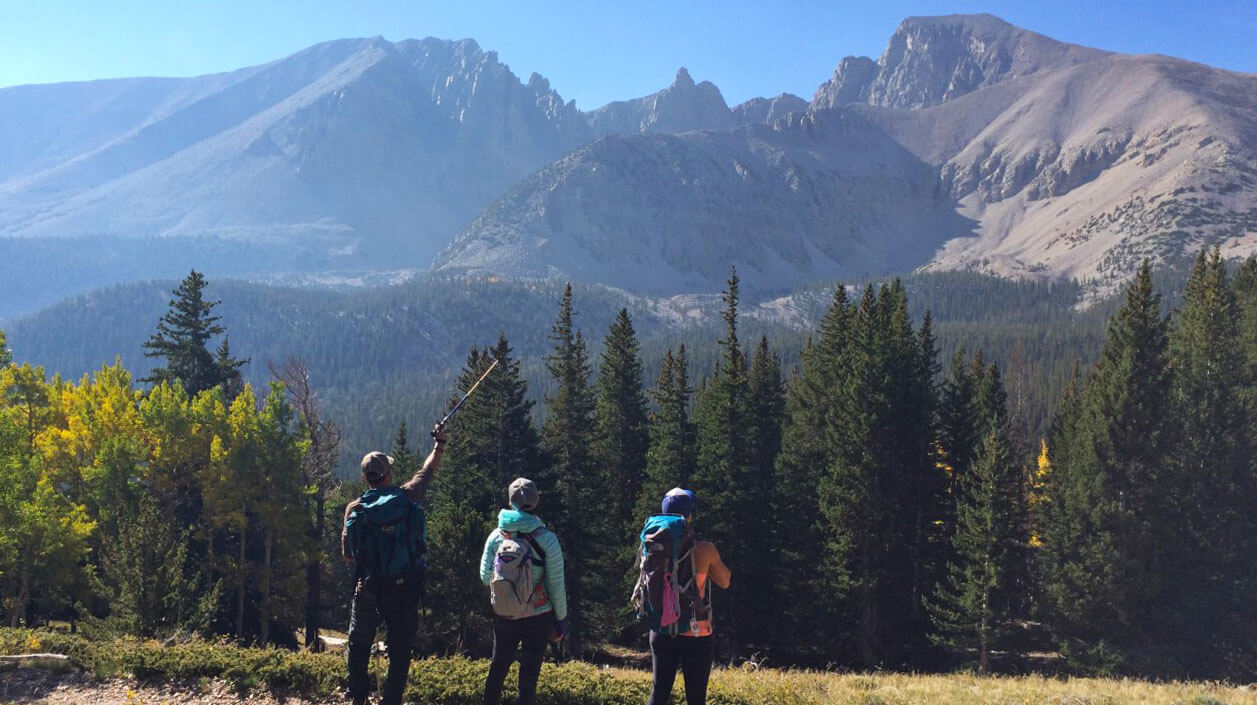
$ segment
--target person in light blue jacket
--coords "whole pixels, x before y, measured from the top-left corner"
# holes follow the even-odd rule
[[[487,537],[480,563],[481,582],[491,588],[495,613],[492,662],[487,677],[483,701],[485,705],[499,705],[505,678],[519,647],[519,705],[533,705],[546,644],[551,641],[561,641],[568,631],[568,614],[564,575],[564,561],[558,537],[533,513],[540,499],[535,483],[525,478],[516,478],[508,489],[510,508],[499,511],[498,527]]]

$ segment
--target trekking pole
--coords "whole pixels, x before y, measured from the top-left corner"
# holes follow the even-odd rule
[[[454,405],[443,417],[436,425],[437,428],[444,426],[476,389],[496,366],[500,360],[495,359],[486,371],[480,377]],[[435,437],[436,431],[435,427],[431,434]]]

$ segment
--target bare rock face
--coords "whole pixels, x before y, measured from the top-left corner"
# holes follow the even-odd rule
[[[904,20],[892,36],[885,51],[876,64],[864,57],[849,57],[843,60],[831,81],[821,86],[813,100],[813,108],[827,108],[857,101],[888,108],[915,109],[933,106],[999,82],[1103,58],[1106,52],[1064,43],[1018,28],[990,15],[955,15],[942,17],[915,17]]]
[[[878,63],[867,57],[848,56],[842,59],[830,81],[819,87],[811,105],[816,109],[839,107],[852,103],[868,103],[869,89],[877,77],[881,68]]]
[[[738,124],[717,87],[708,81],[695,84],[686,68],[680,67],[672,85],[654,94],[633,100],[612,102],[587,114],[588,122],[597,135],[641,133],[674,133],[704,129],[731,129]]]
[[[735,120],[740,125],[763,124],[771,124],[788,114],[794,112],[804,110],[808,107],[808,102],[799,97],[787,92],[773,98],[754,98],[736,106],[732,110]]]
[[[858,114],[840,111],[809,113],[792,112],[770,125],[753,125],[730,131],[694,131],[676,135],[609,135],[569,155],[526,180],[471,223],[438,258],[438,269],[530,277],[558,276],[658,295],[720,291],[732,262],[752,290],[781,290],[844,277],[904,270],[926,263],[945,239],[967,232],[972,224],[957,215],[933,168],[919,160]]]

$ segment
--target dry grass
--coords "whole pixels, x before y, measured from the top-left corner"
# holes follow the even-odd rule
[[[1257,705],[1257,688],[1215,683],[1158,683],[1136,680],[1047,678],[1039,676],[981,678],[971,675],[851,674],[765,669],[716,669],[710,688],[709,705]],[[0,653],[60,652],[70,654],[74,663],[100,679],[136,678],[151,683],[197,682],[208,679],[228,683],[237,693],[278,693],[317,699],[336,697],[343,687],[344,656],[241,648],[222,643],[195,642],[167,647],[157,643],[126,639],[94,643],[77,636],[58,633],[0,629]],[[540,705],[641,705],[650,691],[650,673],[641,669],[600,667],[580,662],[545,666],[538,698]],[[479,705],[487,663],[458,658],[417,660],[413,666],[407,701],[424,705]],[[673,702],[685,702],[679,681]],[[384,664],[378,658],[373,666],[378,675]],[[0,701],[12,696],[0,688]]]
[[[1257,687],[1195,682],[1155,682],[1127,679],[1055,678],[1036,676],[986,678],[963,674],[941,675],[899,674],[839,674],[774,670],[744,671],[731,669],[717,671],[713,678],[713,693],[762,693],[776,696],[766,702],[790,702],[844,705],[1236,705],[1257,705]],[[618,676],[648,678],[647,674],[626,671]]]

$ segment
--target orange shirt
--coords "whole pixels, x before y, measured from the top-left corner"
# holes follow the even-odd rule
[[[700,598],[706,598],[709,581],[721,588],[728,589],[731,579],[731,571],[723,562],[717,548],[710,542],[701,540],[696,542],[694,550],[694,556],[697,586]],[[701,637],[712,635],[712,621],[710,617],[696,622],[696,628],[679,633],[678,636]]]

